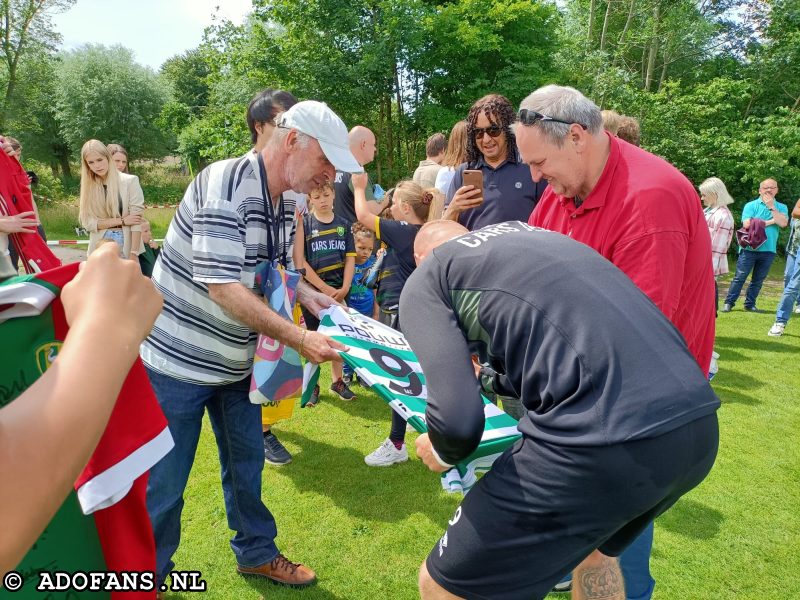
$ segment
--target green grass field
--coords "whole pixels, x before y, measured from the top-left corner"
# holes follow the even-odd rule
[[[83,236],[76,236],[75,228],[78,224],[78,204],[76,199],[73,204],[64,201],[53,203],[39,202],[39,209],[40,217],[48,237],[52,240],[60,240],[89,239]],[[146,205],[144,215],[151,224],[152,231],[155,238],[160,239],[164,237],[175,210],[168,208],[156,208]]]
[[[293,418],[274,427],[278,435],[295,457],[289,466],[264,468],[263,498],[279,524],[278,546],[290,559],[304,562],[318,571],[319,584],[304,591],[290,590],[236,575],[224,510],[216,449],[210,426],[205,424],[185,499],[182,542],[175,558],[177,569],[200,569],[208,585],[207,598],[353,600],[416,599],[416,569],[441,534],[461,497],[443,493],[437,478],[414,457],[406,464],[380,469],[366,467],[362,459],[388,435],[389,409],[372,394],[358,387],[358,400],[346,404],[323,390],[323,401],[315,409],[296,409]],[[723,402],[720,412],[721,446],[717,463],[709,478],[657,522],[652,567],[657,583],[654,599],[783,599],[800,597],[797,551],[800,547],[800,457],[797,365],[800,354],[800,321],[778,340],[765,336],[775,315],[743,313],[740,303],[732,313],[720,315],[716,348],[720,355],[720,371],[713,384]],[[776,261],[769,284],[762,293],[761,308],[774,311],[779,295],[782,264]],[[193,595],[176,594],[167,597],[190,599]],[[410,449],[417,434],[409,434]]]

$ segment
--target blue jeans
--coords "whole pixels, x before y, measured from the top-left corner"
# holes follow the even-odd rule
[[[124,258],[123,254],[124,242],[124,236],[123,231],[119,229],[113,230],[106,230],[103,235],[103,239],[108,240],[114,241],[119,246],[119,250],[120,256]]]
[[[264,456],[260,406],[249,402],[249,378],[230,384],[215,386],[197,385],[181,381],[148,369],[148,376],[168,423],[176,446],[150,472],[147,493],[147,507],[155,534],[157,580],[160,585],[174,566],[172,558],[179,545],[184,492],[197,448],[204,413],[207,408],[217,444],[220,462],[223,493],[229,528],[236,532],[230,543],[239,565],[250,567],[260,566],[273,560],[279,553],[274,541],[277,535],[274,518],[261,499]]]
[[[783,294],[778,306],[776,314],[776,322],[787,324],[795,305],[800,298],[800,262],[795,255],[787,254],[787,268],[785,272]]]
[[[625,584],[626,600],[650,600],[655,586],[655,581],[650,574],[649,563],[653,540],[654,526],[652,522],[639,537],[624,551],[619,560]],[[570,581],[573,575],[569,574],[561,582]]]
[[[776,255],[774,252],[759,252],[748,250],[742,250],[737,261],[736,271],[724,303],[733,306],[738,298],[745,281],[752,270],[752,277],[746,293],[745,308],[754,308],[763,283],[767,276],[772,263]]]

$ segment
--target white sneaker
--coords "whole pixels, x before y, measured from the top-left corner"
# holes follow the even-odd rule
[[[712,356],[708,373],[708,380],[711,381],[718,372],[718,360],[720,355],[714,351],[712,351]]]
[[[798,306],[794,309],[794,313],[796,314],[800,314],[800,306]]]
[[[375,451],[365,457],[365,462],[368,466],[379,467],[390,466],[397,463],[407,462],[408,458],[408,452],[405,444],[403,444],[402,449],[399,451],[391,440],[387,439]]]
[[[775,322],[771,328],[768,333],[768,336],[776,337],[780,337],[784,333],[785,325],[784,323]]]

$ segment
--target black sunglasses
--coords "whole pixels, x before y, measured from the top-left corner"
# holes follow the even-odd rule
[[[488,134],[490,137],[495,138],[499,136],[503,133],[503,128],[497,125],[493,125],[486,128],[473,128],[472,134],[475,139],[479,139],[483,138],[484,134]]]
[[[520,123],[526,126],[532,126],[541,121],[555,122],[570,125],[571,125],[575,122],[572,122],[554,118],[532,110],[526,109],[521,109],[517,116]],[[584,130],[588,129],[586,125],[579,123],[574,123],[581,126]]]

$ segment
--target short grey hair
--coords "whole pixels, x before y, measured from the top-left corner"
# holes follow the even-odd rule
[[[294,128],[277,126],[270,139],[270,141],[279,144],[287,137],[290,131],[294,129],[297,134],[297,140],[300,148],[307,148],[312,137]]]
[[[575,88],[550,84],[540,88],[533,92],[522,101],[520,108],[534,111],[553,118],[585,126],[588,132],[593,135],[602,134],[603,128],[601,112],[598,106]],[[558,147],[562,146],[570,126],[566,124],[550,121],[539,121],[535,125],[549,141]]]

